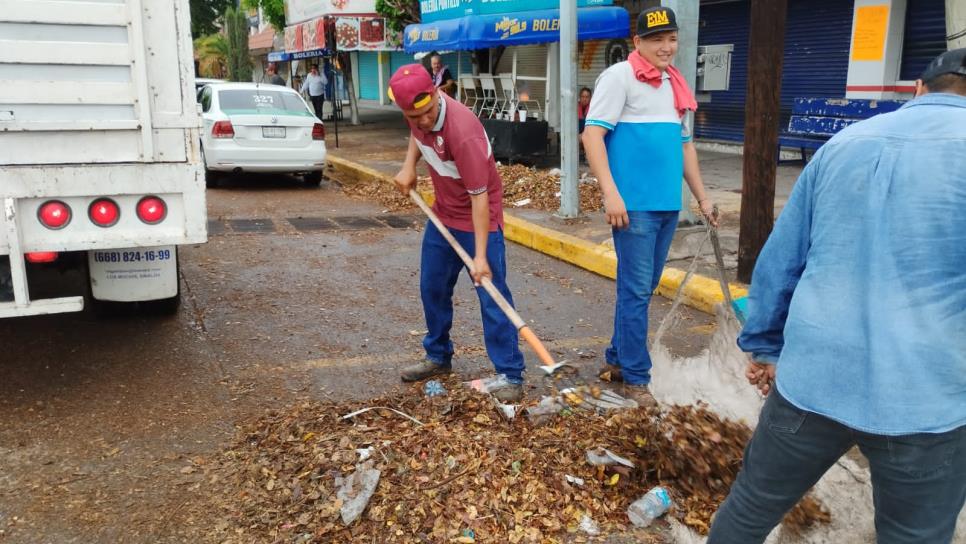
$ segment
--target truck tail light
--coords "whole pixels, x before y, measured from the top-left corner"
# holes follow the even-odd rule
[[[66,226],[71,221],[71,209],[64,202],[53,200],[45,203],[38,209],[38,220],[46,227],[53,230],[60,229]]]
[[[92,203],[89,208],[88,213],[90,220],[96,225],[102,227],[108,227],[112,226],[118,222],[120,215],[120,210],[118,206],[113,200],[106,198],[100,198]]]
[[[312,140],[325,140],[325,131],[323,123],[314,123],[312,130]]]
[[[230,121],[224,120],[215,122],[212,128],[212,138],[234,138],[235,135],[233,127]]]
[[[36,264],[39,263],[51,263],[57,260],[59,253],[57,252],[29,252],[24,254],[27,262]]]
[[[141,199],[137,204],[136,211],[138,218],[143,222],[150,225],[158,224],[164,220],[166,216],[167,210],[166,204],[161,198],[153,196],[148,196]]]

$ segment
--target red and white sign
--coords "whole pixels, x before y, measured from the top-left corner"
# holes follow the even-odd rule
[[[319,17],[331,15],[360,15],[376,13],[376,0],[285,0],[286,21],[290,24],[301,23]]]

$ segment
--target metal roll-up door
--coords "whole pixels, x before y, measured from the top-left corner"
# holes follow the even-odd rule
[[[513,49],[517,50],[517,84],[518,90],[526,90],[531,100],[536,100],[545,105],[546,91],[546,81],[520,80],[520,76],[546,78],[547,70],[548,49],[546,44],[529,45],[509,47],[504,51],[494,72],[495,74],[504,73],[511,73],[513,69]]]
[[[788,8],[786,26],[781,95],[781,129],[787,127],[794,99],[798,97],[844,98],[848,70],[853,4],[853,0],[790,0]],[[699,101],[699,108],[695,118],[695,133],[698,137],[738,141],[743,140],[743,132],[747,78],[749,15],[748,1],[701,5],[698,45],[734,44],[729,90],[706,93],[707,101]]]
[[[417,63],[412,54],[408,54],[402,51],[394,51],[389,53],[389,63],[390,67],[389,72],[390,76],[396,72],[396,70],[402,66],[409,64]]]
[[[909,81],[918,79],[922,72],[930,61],[947,49],[945,13],[945,0],[908,0],[906,13],[900,72],[900,80]]]
[[[367,100],[379,100],[379,93],[378,52],[358,52],[358,72],[360,91],[360,98]]]
[[[578,59],[578,67],[577,82],[578,90],[583,87],[593,89],[599,74],[615,62],[625,60],[628,53],[633,46],[630,39],[614,39],[612,40],[589,40],[580,42],[577,55]]]
[[[472,74],[472,51],[463,51],[462,54],[455,52],[448,53],[441,55],[444,66],[448,66],[454,78],[458,78],[460,73],[467,74]]]

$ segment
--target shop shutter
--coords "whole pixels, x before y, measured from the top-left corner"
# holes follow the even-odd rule
[[[907,7],[900,70],[900,80],[909,81],[918,79],[922,72],[931,60],[947,49],[945,13],[945,0],[908,0]]]
[[[547,70],[548,46],[544,44],[531,44],[533,45],[515,46],[517,53],[517,76],[535,77],[546,78]],[[530,94],[530,99],[539,101],[541,105],[546,104],[546,81],[518,80],[518,89],[525,89]],[[507,47],[494,71],[495,74],[504,73],[511,73],[513,69],[513,47]]]
[[[379,94],[378,53],[376,52],[363,51],[358,53],[358,68],[360,91],[360,95],[361,99],[379,101]]]
[[[788,7],[781,93],[781,129],[786,128],[794,99],[799,97],[844,98],[847,75],[853,6],[852,0],[791,0]],[[747,1],[701,5],[699,21],[699,45],[734,44],[729,91],[717,91],[706,94],[711,101],[699,101],[699,108],[695,118],[695,133],[698,137],[737,141],[743,141],[748,55],[749,5]]]

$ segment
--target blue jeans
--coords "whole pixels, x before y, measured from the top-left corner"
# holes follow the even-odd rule
[[[658,285],[678,221],[679,211],[658,212],[628,211],[629,225],[622,229],[613,229],[613,239],[617,256],[616,303],[614,322],[614,331],[611,342],[605,353],[605,359],[608,364],[620,366],[625,384],[641,385],[650,383],[651,359],[647,349],[648,321],[648,309],[652,294]]]
[[[875,435],[857,431],[825,417],[799,409],[773,390],[762,409],[759,423],[745,451],[743,465],[727,498],[719,508],[707,544],[750,544],[762,542],[780,520],[839,458],[856,444],[869,462],[872,481],[878,544],[919,543],[941,544],[952,542],[957,517],[966,500],[966,426],[945,433],[896,436]]]
[[[421,258],[420,290],[428,332],[422,341],[429,361],[449,367],[454,351],[450,335],[453,318],[452,295],[461,270],[465,269],[464,263],[432,223],[427,222],[422,245]],[[510,382],[522,383],[525,368],[523,356],[519,348],[517,329],[483,288],[478,286],[477,293],[480,299],[485,346],[497,372],[506,376]],[[506,266],[504,237],[502,231],[489,233],[487,245],[487,259],[493,275],[492,282],[512,306],[512,296],[506,284]],[[475,246],[474,233],[449,229],[461,246],[472,256]]]

